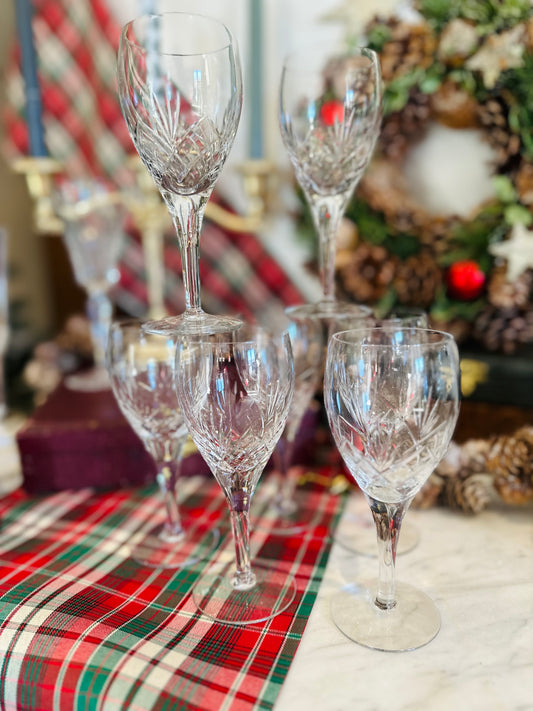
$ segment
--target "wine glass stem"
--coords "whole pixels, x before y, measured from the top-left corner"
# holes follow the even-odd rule
[[[233,587],[238,590],[246,590],[254,587],[256,580],[255,575],[252,570],[250,561],[249,538],[249,497],[245,494],[240,493],[239,497],[233,497],[239,501],[230,502],[231,510],[231,519],[235,550],[235,563],[236,569],[232,581]]]
[[[113,308],[110,300],[105,292],[95,292],[89,293],[86,305],[86,312],[89,320],[93,345],[94,361],[97,367],[105,368],[105,355],[108,331],[111,323]]]
[[[180,512],[176,494],[176,486],[181,465],[181,456],[177,459],[171,458],[167,458],[159,464],[157,478],[164,501],[167,516],[164,528],[162,534],[162,538],[175,538],[183,535],[184,531],[181,520]]]
[[[396,605],[395,592],[395,565],[397,544],[403,517],[409,505],[409,501],[396,504],[383,503],[367,496],[377,531],[379,570],[378,586],[376,595],[375,604],[381,609],[391,609]]]
[[[346,206],[346,198],[342,195],[314,200],[312,212],[319,239],[319,270],[324,300],[332,302],[335,298],[335,264],[337,235],[341,219]]]
[[[294,494],[296,487],[296,477],[290,476],[290,469],[294,448],[294,439],[284,438],[282,437],[279,441],[276,450],[277,465],[281,475],[281,482],[280,489],[276,497],[276,506],[281,513],[293,513],[294,509]]]
[[[201,311],[200,279],[199,270],[199,239],[206,205],[211,191],[190,196],[181,196],[162,190],[162,195],[169,208],[177,234],[182,263],[182,269],[185,292],[185,303],[187,311]]]

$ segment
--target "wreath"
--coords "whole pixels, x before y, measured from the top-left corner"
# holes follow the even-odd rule
[[[533,140],[533,15],[530,0],[421,0],[416,4],[417,20],[375,17],[365,28],[365,43],[379,53],[384,84],[383,122],[374,157],[347,209],[338,244],[336,274],[339,296],[371,305],[383,314],[399,305],[427,308],[433,323],[453,332],[459,341],[474,340],[488,350],[512,353],[522,344],[533,342]],[[472,129],[491,150],[490,172],[493,194],[465,215],[429,211],[405,184],[405,165],[410,154],[436,124],[449,130]]]

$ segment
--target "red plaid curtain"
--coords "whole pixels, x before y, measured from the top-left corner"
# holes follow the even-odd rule
[[[43,121],[49,154],[61,162],[70,176],[95,175],[106,177],[121,188],[131,179],[126,158],[135,152],[119,107],[116,91],[116,53],[120,30],[103,0],[35,0],[33,26],[43,107]],[[203,306],[211,312],[241,312],[245,317],[267,322],[278,316],[285,306],[303,301],[301,295],[278,263],[270,257],[255,234],[230,234],[214,224],[206,223],[202,232],[200,261]],[[28,135],[24,114],[24,84],[20,69],[20,50],[15,44],[6,77],[6,102],[3,113],[5,132],[5,153],[8,161],[28,153]],[[144,261],[139,236],[132,233],[128,237],[121,261],[121,279],[113,294],[115,302],[128,313],[144,315],[147,303]],[[169,313],[184,309],[180,259],[175,238],[169,233],[165,250],[165,295]]]

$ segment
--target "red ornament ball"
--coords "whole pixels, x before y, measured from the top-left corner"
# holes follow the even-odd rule
[[[478,264],[473,260],[464,260],[455,263],[449,267],[446,277],[447,286],[449,295],[453,298],[468,301],[473,300],[481,296],[485,287],[486,280],[486,276]]]
[[[343,103],[337,100],[332,100],[324,102],[320,109],[320,118],[323,124],[327,126],[331,126],[336,122],[342,122],[344,118],[344,107]]]

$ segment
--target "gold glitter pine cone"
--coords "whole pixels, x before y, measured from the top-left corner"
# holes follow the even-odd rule
[[[493,482],[495,489],[503,501],[510,504],[523,504],[533,499],[533,427],[527,426],[521,428],[511,435],[507,436],[500,436],[493,439],[487,459],[487,468],[494,478]]]
[[[487,481],[487,477],[479,474],[473,474],[463,477],[462,475],[455,478],[445,478],[439,501],[453,510],[459,510],[466,513],[475,514],[479,513],[488,507],[490,500],[490,491]]]

